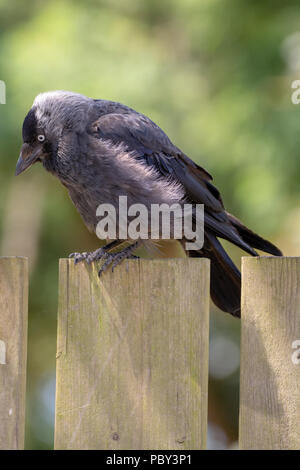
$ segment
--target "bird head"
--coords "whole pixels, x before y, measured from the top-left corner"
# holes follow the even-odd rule
[[[15,175],[19,175],[33,164],[39,161],[45,164],[47,160],[51,159],[57,152],[60,140],[65,132],[82,132],[86,127],[89,111],[92,106],[93,100],[82,95],[76,93],[61,91],[55,91],[40,94],[35,99],[32,107],[25,118],[22,131],[23,139],[23,143],[18,161],[16,167]]]

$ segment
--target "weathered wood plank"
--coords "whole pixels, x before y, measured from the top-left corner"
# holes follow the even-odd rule
[[[300,258],[277,258],[269,257],[253,258],[245,257],[242,263],[242,326],[241,349],[241,383],[240,406],[240,449],[300,449],[300,363],[297,359],[300,349]]]
[[[205,449],[206,441],[207,415],[209,303],[209,261],[204,259],[136,260],[126,261],[113,272],[106,272],[99,281],[95,267],[82,264],[75,266],[73,260],[60,260],[57,366],[55,449]]]
[[[24,449],[25,398],[26,386],[27,331],[28,295],[28,263],[26,258],[16,257],[0,258],[0,307],[1,311],[0,318],[0,450],[14,449]]]

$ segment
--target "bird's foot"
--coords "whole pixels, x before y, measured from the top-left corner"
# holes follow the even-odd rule
[[[76,264],[82,261],[86,261],[89,265],[90,264],[95,261],[99,260],[110,250],[118,246],[123,242],[119,240],[113,240],[113,241],[102,247],[92,252],[88,252],[78,253],[76,252],[69,255],[69,258],[74,258],[75,264]]]
[[[78,264],[80,262],[85,261],[89,264],[100,259],[104,260],[104,262],[98,273],[100,277],[102,273],[105,272],[110,265],[112,266],[112,272],[115,267],[125,259],[135,259],[139,258],[132,253],[138,248],[139,242],[136,242],[119,252],[111,253],[108,251],[120,245],[120,241],[113,241],[107,245],[92,252],[74,253],[70,254],[69,257],[74,259],[75,264]]]
[[[101,267],[98,273],[99,277],[111,266],[113,272],[115,267],[119,264],[125,259],[136,259],[140,258],[132,253],[137,247],[138,246],[138,242],[132,245],[127,247],[121,251],[120,252],[112,253],[105,253],[102,258],[106,260],[105,261],[104,263]]]
[[[107,252],[105,248],[106,247],[103,247],[98,249],[93,252],[88,252],[78,253],[76,252],[69,255],[70,258],[74,258],[74,263],[77,264],[80,262],[85,261],[89,264],[102,258]]]

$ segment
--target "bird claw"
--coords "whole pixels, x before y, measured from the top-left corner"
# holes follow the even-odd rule
[[[103,248],[99,248],[93,252],[89,252],[77,253],[77,252],[69,254],[69,258],[74,258],[74,263],[75,265],[79,263],[79,262],[86,261],[88,265],[89,264],[102,258],[106,253],[106,252]]]
[[[83,252],[84,253],[80,253],[74,252],[76,253],[71,253],[69,256],[69,258],[74,258],[74,263],[75,265],[84,260],[88,254],[89,253]]]
[[[114,271],[115,267],[119,264],[125,259],[138,259],[138,256],[131,254],[137,247],[139,243],[137,242],[118,252],[113,253],[107,252],[107,246],[96,250],[94,252],[72,253],[69,256],[69,258],[74,258],[74,263],[75,265],[80,262],[85,261],[89,264],[100,259],[104,261],[98,273],[99,277],[107,270],[110,265],[112,266],[112,272]]]
[[[134,244],[117,253],[107,253],[102,257],[106,259],[106,260],[99,270],[98,272],[98,276],[101,277],[101,276],[108,268],[111,265],[112,272],[114,272],[115,267],[121,263],[124,259],[138,259],[139,257],[135,255],[132,254],[132,250],[136,249],[136,244]]]

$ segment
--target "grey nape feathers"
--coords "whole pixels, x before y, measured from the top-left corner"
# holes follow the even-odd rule
[[[71,198],[89,229],[95,231],[98,221],[96,211],[99,204],[108,203],[113,205],[118,209],[119,196],[127,196],[129,205],[140,202],[150,209],[151,203],[168,204],[189,202],[195,204],[205,204],[205,224],[204,245],[201,250],[188,251],[187,255],[193,257],[208,257],[211,261],[211,297],[219,308],[236,316],[240,316],[240,273],[219,242],[219,237],[229,241],[252,255],[256,255],[255,248],[277,256],[282,254],[274,245],[255,234],[225,210],[219,191],[212,183],[212,176],[205,170],[196,164],[171,142],[167,135],[153,122],[147,117],[120,103],[103,100],[95,100],[76,93],[61,91],[42,93],[37,96],[23,123],[23,145],[16,169],[16,176],[37,161],[42,163],[45,169],[55,175],[68,190]],[[125,241],[117,239],[93,253],[74,254],[76,262],[84,260],[91,262],[104,257],[105,261],[101,271],[105,270],[109,265],[117,265],[122,259],[134,256],[133,253],[140,243],[136,241],[120,251],[111,253],[112,248],[120,247]]]

